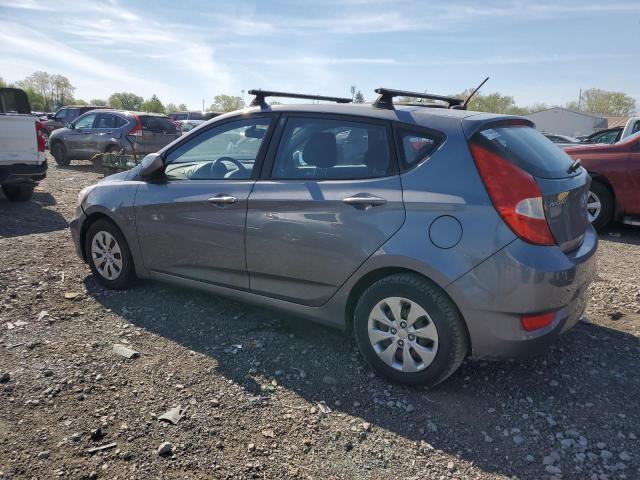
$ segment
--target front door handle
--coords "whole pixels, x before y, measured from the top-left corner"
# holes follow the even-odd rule
[[[207,200],[209,203],[216,204],[231,204],[236,203],[238,199],[235,197],[230,195],[224,194],[220,194],[213,197],[212,197]]]
[[[381,197],[374,196],[366,194],[358,194],[353,196],[345,198],[342,201],[343,203],[357,207],[362,207],[366,208],[374,206],[378,206],[386,204],[387,200]]]

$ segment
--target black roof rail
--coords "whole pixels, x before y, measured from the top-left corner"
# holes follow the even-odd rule
[[[264,107],[268,105],[265,100],[266,97],[275,97],[294,98],[303,99],[320,100],[341,103],[351,103],[353,99],[344,97],[335,97],[315,95],[295,93],[281,92],[256,89],[251,89],[247,93],[255,96],[250,105],[251,106],[259,106]]]
[[[374,91],[380,95],[377,100],[373,104],[373,106],[379,108],[394,109],[393,98],[400,96],[419,98],[442,101],[448,104],[449,108],[463,104],[463,100],[458,98],[425,93],[399,90],[384,88],[378,88]]]

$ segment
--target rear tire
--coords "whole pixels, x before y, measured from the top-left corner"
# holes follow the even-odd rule
[[[32,198],[35,186],[34,184],[28,184],[18,184],[2,185],[2,190],[7,199],[11,201],[18,202],[22,202],[30,200]]]
[[[594,180],[591,185],[587,202],[587,208],[590,222],[597,231],[601,231],[609,225],[613,217],[614,211],[614,201],[613,196],[608,188],[603,184]]]
[[[128,288],[133,284],[136,278],[133,259],[127,242],[121,231],[112,221],[105,219],[99,219],[90,225],[87,231],[85,239],[85,250],[88,263],[95,278],[100,284],[109,289],[119,290]]]
[[[403,384],[433,386],[445,380],[459,368],[469,348],[468,334],[462,316],[453,302],[440,288],[420,275],[409,273],[393,274],[379,280],[366,289],[357,303],[354,318],[354,334],[361,353],[376,372],[392,381]]]
[[[54,143],[50,150],[52,155],[59,166],[67,166],[71,163],[63,143],[59,142]]]

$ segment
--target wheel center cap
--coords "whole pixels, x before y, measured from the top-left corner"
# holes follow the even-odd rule
[[[408,333],[403,329],[399,329],[397,333],[398,337],[401,339],[406,340],[408,337]]]

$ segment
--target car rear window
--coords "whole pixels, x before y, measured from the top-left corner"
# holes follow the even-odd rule
[[[567,154],[538,131],[528,126],[499,126],[482,130],[473,136],[472,141],[476,142],[500,156],[510,161],[532,175],[543,178],[560,178],[570,176],[567,172],[573,161]],[[578,175],[579,170],[572,175]]]
[[[28,98],[26,94],[23,90],[11,88],[0,88],[0,113],[7,113],[30,114],[31,110]]]
[[[163,117],[145,116],[141,116],[140,118],[142,125],[143,131],[149,131],[153,133],[164,134],[177,134],[177,126],[168,118]]]

